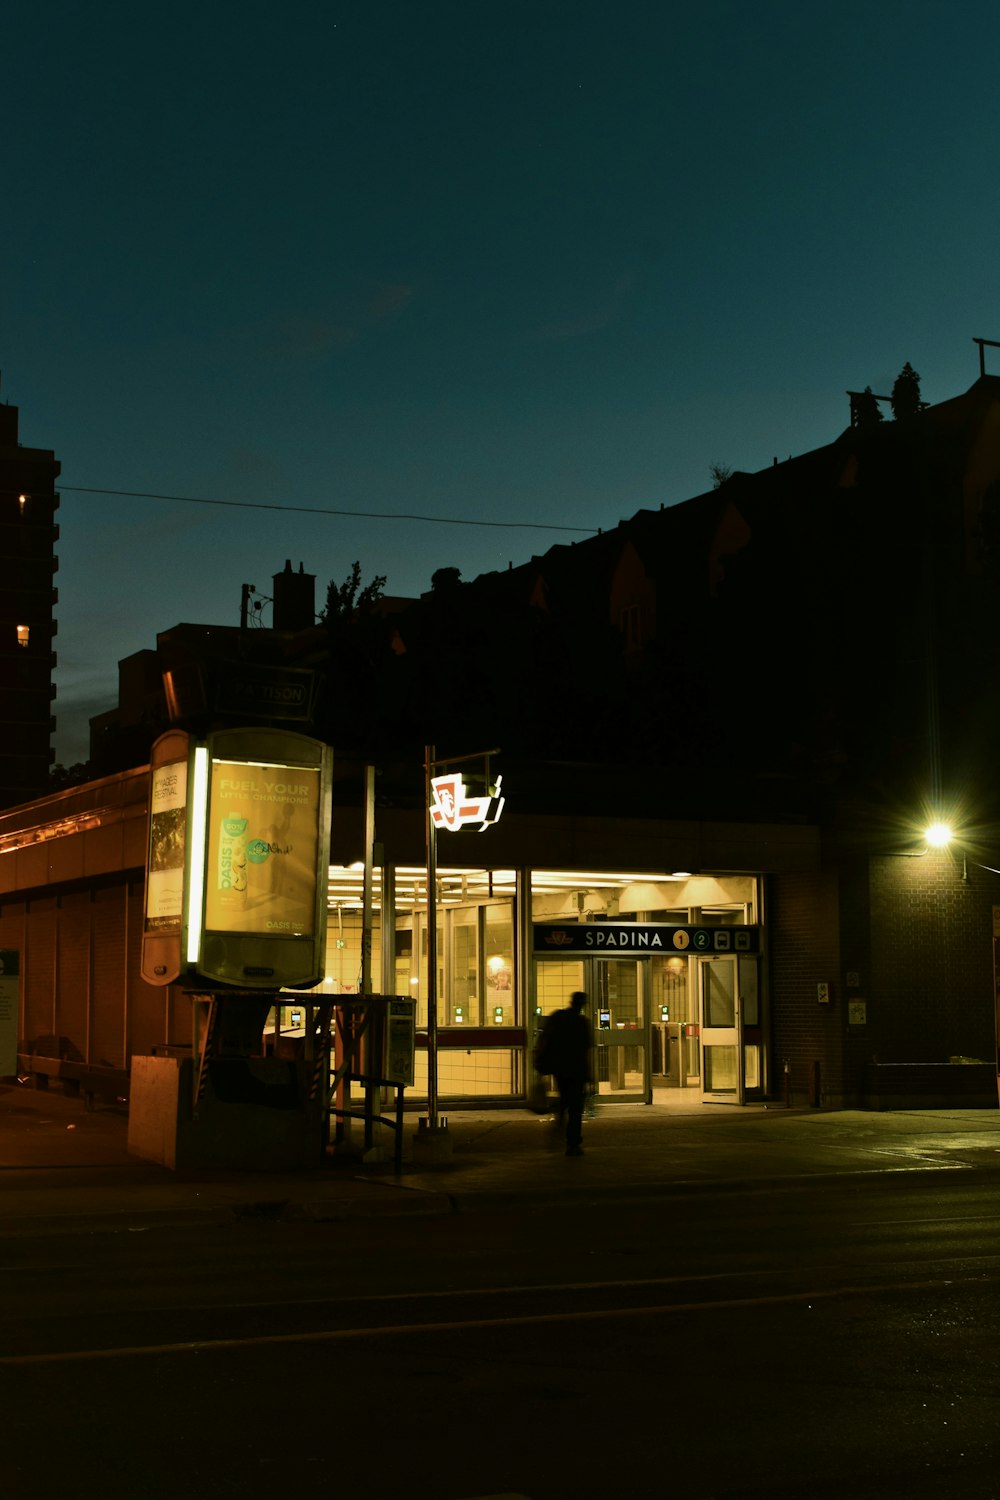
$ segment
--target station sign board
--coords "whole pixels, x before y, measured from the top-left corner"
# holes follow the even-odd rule
[[[499,821],[505,800],[501,792],[502,778],[498,776],[494,785],[486,787],[483,794],[478,795],[468,789],[460,773],[452,772],[432,778],[430,783],[433,795],[429,808],[433,827],[453,832],[469,829],[483,831]]]
[[[587,954],[593,956],[646,956],[692,954],[699,956],[729,954],[757,954],[760,944],[759,926],[724,927],[699,924],[621,923],[533,923],[533,949],[536,954]]]

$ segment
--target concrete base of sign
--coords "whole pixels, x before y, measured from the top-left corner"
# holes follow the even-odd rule
[[[216,1079],[209,1075],[196,1111],[193,1106],[193,1066],[190,1058],[134,1056],[132,1060],[127,1146],[130,1155],[160,1163],[172,1170],[198,1168],[274,1171],[310,1169],[322,1165],[322,1123],[319,1113],[307,1105],[295,1065],[279,1059],[246,1059],[243,1066],[223,1068]]]
[[[376,1165],[394,1161],[395,1143],[395,1132],[379,1121],[374,1121],[372,1129],[372,1144],[363,1151],[362,1162],[367,1165]]]
[[[335,1141],[331,1149],[335,1159],[360,1161],[364,1153],[363,1134],[354,1135],[349,1129],[341,1127],[343,1132],[340,1138]]]
[[[447,1119],[440,1119],[433,1127],[426,1118],[420,1118],[417,1133],[412,1137],[413,1161],[415,1165],[431,1165],[450,1159],[452,1155],[452,1140],[449,1133]]]

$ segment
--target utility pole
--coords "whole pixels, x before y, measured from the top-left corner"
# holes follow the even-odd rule
[[[421,1118],[414,1142],[415,1156],[430,1159],[450,1155],[452,1149],[446,1121],[439,1117],[438,1068],[437,855],[434,786],[435,770],[476,760],[484,762],[488,796],[473,801],[473,806],[482,805],[476,818],[484,820],[482,826],[496,818],[503,801],[500,797],[490,798],[489,769],[491,756],[500,752],[495,750],[437,761],[434,745],[426,745],[424,762],[426,874],[427,1034],[427,1087],[428,1109],[426,1118]]]
[[[431,745],[425,749],[425,813],[426,853],[427,991],[428,1069],[428,1108],[427,1127],[433,1136],[439,1129],[437,1059],[437,1025],[438,1017],[437,974],[437,919],[436,828],[432,814],[432,781],[435,765],[435,747]]]

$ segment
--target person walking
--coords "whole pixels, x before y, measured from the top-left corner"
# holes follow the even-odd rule
[[[557,1130],[565,1126],[566,1155],[582,1156],[582,1124],[585,1092],[591,1077],[591,1055],[593,1042],[590,1022],[583,1013],[588,998],[584,992],[575,992],[571,997],[570,1005],[553,1013],[546,1021],[536,1059],[538,1070],[554,1077],[558,1092]]]

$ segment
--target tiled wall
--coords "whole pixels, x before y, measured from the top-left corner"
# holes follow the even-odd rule
[[[565,961],[547,960],[536,963],[536,1003],[543,1015],[547,1015],[569,1004],[572,993],[583,988],[583,961]]]
[[[462,1050],[442,1049],[438,1051],[438,1093],[441,1098],[511,1097],[514,1092],[515,1066],[515,1053],[512,1048]],[[411,1094],[427,1097],[427,1051],[417,1050],[415,1062],[415,1080]]]

